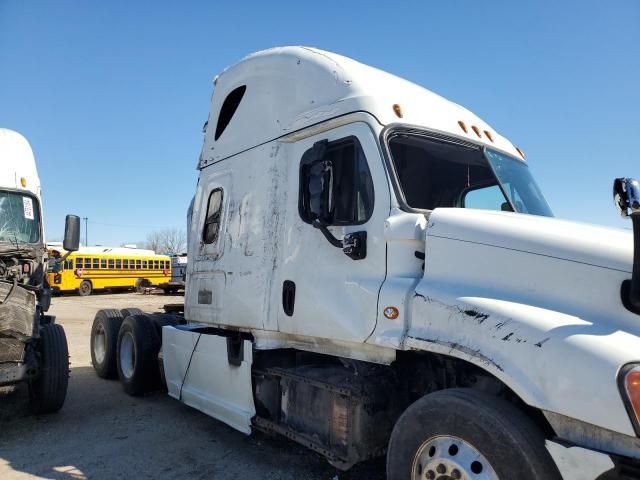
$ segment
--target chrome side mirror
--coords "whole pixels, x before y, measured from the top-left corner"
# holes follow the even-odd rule
[[[621,216],[625,218],[635,214],[640,214],[640,183],[638,180],[630,178],[618,178],[614,180],[613,190],[614,202]]]

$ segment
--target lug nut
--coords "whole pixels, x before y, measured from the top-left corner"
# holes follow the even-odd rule
[[[461,474],[459,470],[455,469],[451,471],[451,477],[453,480],[457,480],[461,479]]]
[[[443,464],[439,464],[436,469],[436,470],[439,474],[443,474],[446,473],[446,466]]]
[[[436,474],[433,470],[429,470],[426,475],[426,478],[429,480],[435,480],[436,476]]]

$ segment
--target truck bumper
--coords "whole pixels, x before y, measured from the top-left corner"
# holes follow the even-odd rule
[[[555,442],[547,440],[546,447],[552,457],[562,476],[563,480],[585,480],[589,479],[600,480],[640,480],[640,460],[612,455],[600,451],[592,450],[576,446],[568,446]]]

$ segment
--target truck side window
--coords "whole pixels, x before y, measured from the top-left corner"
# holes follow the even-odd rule
[[[312,202],[319,200],[313,197],[324,193],[316,192],[310,187],[310,177],[314,176],[320,160],[324,164],[330,164],[332,171],[330,184],[332,205],[330,205],[331,225],[359,225],[367,222],[373,213],[374,201],[374,191],[372,177],[362,147],[356,137],[347,137],[327,144],[326,151],[322,159],[317,159],[313,152],[313,147],[303,154],[300,167],[300,181],[299,210],[302,219],[309,224],[316,218],[311,209]]]
[[[214,244],[218,237],[221,216],[223,195],[223,190],[219,188],[212,191],[209,197],[205,221],[203,231],[203,240],[205,244]]]

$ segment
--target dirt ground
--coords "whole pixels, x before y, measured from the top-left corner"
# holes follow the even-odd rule
[[[162,478],[201,479],[240,479],[253,478],[270,479],[375,480],[384,478],[384,463],[382,459],[357,466],[346,474],[335,470],[320,456],[286,439],[256,433],[246,436],[207,416],[176,401],[165,394],[159,393],[135,399],[123,393],[119,382],[99,379],[92,369],[89,348],[90,329],[95,312],[101,308],[138,307],[146,311],[159,311],[165,303],[183,302],[183,296],[125,294],[94,294],[90,297],[68,296],[54,298],[51,312],[65,329],[70,350],[71,374],[66,402],[62,410],[56,414],[44,416],[32,416],[27,409],[27,393],[24,387],[0,390],[0,479],[7,480],[45,478],[62,479],[157,479]]]

